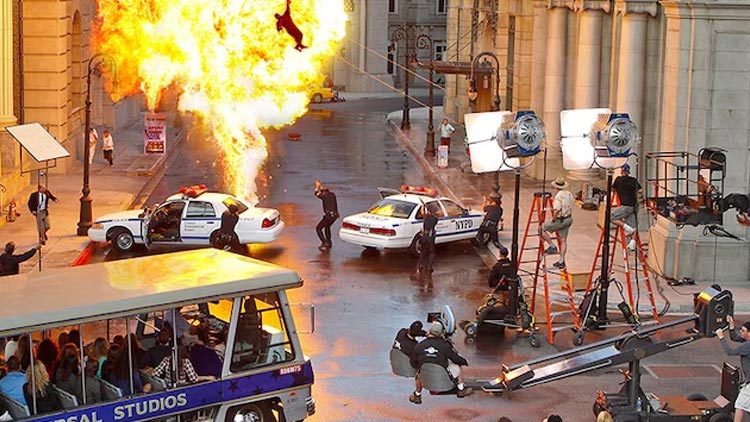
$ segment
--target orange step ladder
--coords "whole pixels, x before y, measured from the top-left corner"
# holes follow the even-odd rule
[[[609,267],[609,274],[610,280],[617,269],[625,275],[625,288],[627,295],[627,302],[633,315],[640,321],[639,309],[640,297],[648,296],[649,311],[653,317],[653,323],[660,323],[660,317],[655,302],[654,294],[648,270],[646,251],[637,228],[631,237],[635,240],[636,250],[631,252],[628,248],[628,240],[624,228],[611,223]],[[594,259],[585,292],[584,297],[590,294],[591,290],[599,287],[598,283],[601,270],[600,264],[602,256],[605,228],[602,228]],[[613,191],[611,200],[612,208],[619,206],[619,198]],[[616,265],[615,260],[618,247],[620,248],[622,261]],[[626,300],[621,287],[617,286],[624,301]],[[644,293],[640,290],[644,288]]]
[[[575,332],[574,342],[577,346],[583,343],[583,337],[578,310],[573,294],[572,278],[566,268],[551,273],[559,275],[559,282],[550,282],[547,266],[544,242],[538,233],[538,226],[545,223],[547,210],[553,210],[553,200],[550,192],[535,192],[532,204],[529,214],[518,260],[519,272],[523,271],[531,276],[533,281],[531,297],[530,313],[534,316],[539,279],[543,280],[543,293],[545,304],[547,335],[548,342],[553,345],[554,335],[559,330],[570,329]],[[567,314],[572,314],[572,323],[555,326],[555,318]],[[523,257],[526,250],[536,250],[536,259],[524,261]],[[537,238],[536,246],[531,245],[527,246],[527,242],[531,236]],[[555,234],[551,237],[557,244],[558,250],[561,250],[561,241]],[[553,304],[563,305],[564,311],[552,311]],[[534,263],[533,272],[528,270],[522,270],[522,266]],[[532,228],[532,223],[536,223],[536,227]]]

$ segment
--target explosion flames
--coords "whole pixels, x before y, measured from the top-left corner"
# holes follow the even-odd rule
[[[206,130],[220,147],[226,186],[235,195],[257,204],[255,177],[267,156],[266,141],[260,129],[288,125],[305,113],[308,100],[305,89],[319,82],[323,60],[333,55],[339,40],[343,39],[346,16],[343,10],[343,0],[292,0],[291,15],[304,36],[304,44],[310,47],[300,52],[294,49],[295,42],[285,31],[277,32],[275,13],[283,14],[287,0],[98,0],[98,17],[94,31],[94,49],[112,62],[116,73],[109,74],[108,87],[113,101],[141,91],[146,97],[149,109],[154,111],[165,88],[176,88],[181,92],[178,104],[179,111],[189,111],[200,117]]]

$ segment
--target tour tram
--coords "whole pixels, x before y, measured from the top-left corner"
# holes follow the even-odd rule
[[[114,365],[125,361],[125,379],[113,380],[78,373],[81,389],[75,394],[53,386],[63,409],[50,413],[38,412],[36,397],[25,405],[6,396],[0,398],[15,420],[50,422],[133,422],[151,420],[173,421],[268,422],[302,421],[315,412],[311,391],[313,372],[310,359],[303,354],[286,291],[303,286],[303,282],[293,270],[217,249],[201,249],[4,277],[0,304],[0,338],[14,339],[33,348],[45,338],[57,339],[60,331],[79,331],[75,346],[83,363],[94,340],[100,337],[112,342],[118,334],[126,340]],[[155,343],[158,333],[165,329],[172,333],[171,348],[170,362],[178,362],[178,348],[191,345],[190,356],[197,375],[212,376],[212,381],[188,383],[173,375],[179,372],[174,367],[169,378],[161,378],[141,369],[135,353],[137,341],[146,350]],[[187,344],[186,339],[202,329],[203,342]],[[33,387],[47,382],[46,377],[29,377]],[[98,384],[101,395],[89,394],[92,383]],[[203,350],[200,365],[195,358],[195,350]],[[32,354],[28,372],[37,365]],[[315,324],[311,306],[309,320]]]

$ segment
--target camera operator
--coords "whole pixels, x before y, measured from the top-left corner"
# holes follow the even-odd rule
[[[742,344],[732,347],[726,340],[723,329],[719,328],[715,332],[725,353],[730,356],[740,356],[740,364],[743,374],[743,378],[737,398],[734,405],[735,409],[734,421],[742,421],[745,413],[750,414],[750,329],[750,321],[745,321],[737,332],[735,328],[735,322],[732,316],[728,314],[727,319],[729,327],[729,336],[731,340]]]
[[[393,348],[400,350],[404,353],[411,359],[414,350],[418,343],[417,337],[425,337],[426,333],[423,329],[423,325],[421,321],[414,321],[409,328],[403,328],[399,330],[393,344]]]
[[[427,338],[419,343],[415,348],[411,358],[411,365],[416,368],[421,368],[422,364],[429,363],[438,364],[447,370],[452,379],[456,380],[458,389],[457,397],[462,398],[472,394],[474,389],[464,386],[463,372],[461,366],[468,366],[466,359],[460,356],[449,341],[444,338],[444,328],[442,323],[434,320],[427,334]],[[415,391],[410,395],[409,400],[413,403],[418,404],[422,403],[421,397],[422,387],[418,382]]]
[[[513,274],[513,270],[511,262],[508,256],[508,249],[500,246],[499,251],[500,258],[492,268],[488,277],[488,286],[493,289],[491,296],[495,299],[490,303],[488,300],[487,306],[479,311],[476,322],[478,327],[482,325],[485,319],[491,318],[494,313],[502,314],[502,317],[510,321],[514,320],[513,316],[509,314],[509,292]]]

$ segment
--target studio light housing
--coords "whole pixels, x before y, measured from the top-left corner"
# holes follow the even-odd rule
[[[545,126],[542,120],[532,111],[520,111],[505,115],[503,120],[497,133],[497,142],[508,158],[525,157],[530,157],[539,153],[546,134]]]

